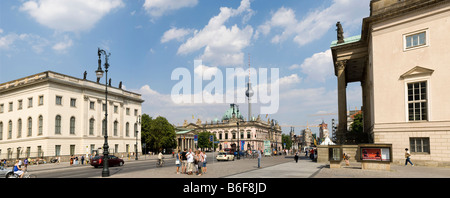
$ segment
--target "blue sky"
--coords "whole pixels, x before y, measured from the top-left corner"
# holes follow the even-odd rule
[[[6,0],[0,2],[0,83],[49,70],[81,78],[84,71],[88,71],[88,79],[95,80],[94,72],[97,67],[97,48],[99,47],[111,53],[109,75],[112,79],[113,86],[118,86],[119,81],[123,81],[125,89],[142,94],[145,101],[142,106],[143,112],[155,117],[159,115],[163,116],[176,125],[182,124],[185,119],[189,122],[195,122],[199,117],[203,122],[221,117],[230,105],[226,103],[206,104],[175,104],[170,97],[172,88],[178,81],[171,80],[171,74],[177,68],[186,68],[194,75],[194,60],[202,60],[204,68],[212,68],[220,70],[224,73],[226,68],[248,68],[248,53],[252,68],[279,68],[280,96],[278,111],[268,116],[283,125],[295,125],[318,124],[322,119],[331,125],[331,118],[337,119],[337,115],[325,116],[309,116],[312,114],[337,113],[337,85],[329,47],[331,42],[336,39],[335,23],[341,21],[346,37],[360,34],[362,18],[369,16],[369,0],[285,0],[281,1],[265,0],[55,0]],[[348,109],[361,108],[361,89],[359,83],[350,83],[347,89]],[[247,117],[247,104],[240,103],[240,112]],[[258,108],[261,104],[255,104],[253,110],[254,117],[259,113]],[[283,128],[283,133],[288,133],[290,128]],[[301,128],[295,128],[297,135]],[[206,80],[203,85],[209,84]]]

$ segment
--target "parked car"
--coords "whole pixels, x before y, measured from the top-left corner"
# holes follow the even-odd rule
[[[110,166],[122,166],[124,163],[125,162],[121,159],[113,155],[109,155],[108,164]],[[103,156],[96,156],[91,160],[90,164],[96,168],[100,166],[103,166]]]
[[[221,160],[226,161],[233,160],[234,162],[234,155],[224,152],[219,152],[216,158],[219,162]]]
[[[13,172],[12,168],[6,168],[2,166],[0,166],[0,178],[7,178],[12,177],[14,173]]]

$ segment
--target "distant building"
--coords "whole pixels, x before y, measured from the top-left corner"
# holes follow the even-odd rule
[[[346,85],[352,82],[360,82],[362,89],[362,110],[364,126],[364,132],[368,134],[370,143],[385,143],[392,144],[394,163],[404,163],[405,159],[404,155],[405,147],[409,149],[412,155],[412,161],[418,164],[437,166],[450,166],[450,107],[448,86],[450,82],[450,53],[448,32],[450,32],[450,1],[442,0],[370,0],[370,16],[362,20],[362,28],[361,35],[343,38],[344,29],[338,22],[338,40],[331,43],[331,48],[335,73],[338,83],[338,106],[339,124],[336,136],[339,144],[344,143],[347,126]]]
[[[140,141],[140,127],[136,122],[137,116],[141,114],[141,105],[143,101],[140,94],[135,93],[111,86],[108,87],[108,104],[105,103],[105,84],[101,84],[84,79],[69,76],[50,71],[47,71],[23,78],[0,84],[0,159],[35,158],[51,158],[60,155],[62,159],[68,158],[72,155],[83,155],[93,153],[98,153],[103,146],[104,140],[104,131],[105,109],[108,108],[108,143],[111,154],[127,154],[135,151],[137,135],[138,145]],[[137,145],[139,152],[142,146]]]
[[[199,118],[196,123],[188,123],[186,119],[183,125],[175,127],[177,128],[176,136],[178,145],[177,148],[181,150],[188,149],[197,149],[194,139],[194,136],[203,131],[207,131],[213,133],[219,142],[217,150],[221,150],[228,148],[233,150],[237,150],[238,142],[238,137],[241,144],[240,150],[247,150],[249,149],[253,150],[260,149],[264,150],[264,141],[269,139],[271,148],[280,151],[282,147],[281,132],[281,128],[276,121],[270,119],[266,121],[261,120],[260,116],[250,121],[245,121],[242,115],[237,110],[234,104],[231,104],[229,109],[223,115],[221,120],[216,119],[212,121],[206,121],[203,123]],[[239,122],[239,134],[237,128],[237,122]]]

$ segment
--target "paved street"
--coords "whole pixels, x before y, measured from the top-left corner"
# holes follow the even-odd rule
[[[349,167],[344,167],[337,169],[330,169],[327,164],[317,163],[305,158],[301,158],[296,164],[291,156],[263,157],[261,162],[262,168],[257,169],[257,159],[243,159],[239,160],[222,162],[212,161],[212,154],[208,153],[207,173],[201,176],[181,174],[176,174],[176,169],[174,161],[171,155],[165,155],[166,166],[162,167],[156,167],[156,156],[141,157],[138,161],[125,159],[125,165],[120,167],[110,167],[110,178],[450,178],[450,168],[417,166],[412,167],[392,164],[390,171],[362,170],[359,163],[354,163]],[[76,165],[70,166],[68,162],[58,164],[45,164],[37,166],[30,166],[29,171],[41,178],[101,178],[101,168],[94,168],[89,165]]]

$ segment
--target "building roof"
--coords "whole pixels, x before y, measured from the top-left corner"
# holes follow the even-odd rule
[[[347,37],[349,38],[344,38],[344,42],[343,43],[339,43],[338,45],[337,40],[333,41],[332,42],[330,46],[330,48],[333,47],[347,44],[357,42],[361,40],[361,35],[355,35],[357,36]]]
[[[224,120],[230,120],[232,118],[233,114],[234,113],[236,117],[236,118],[243,119],[243,117],[240,112],[237,111],[237,106],[236,108],[235,104],[230,104],[230,108],[225,112],[222,118],[222,122]]]

